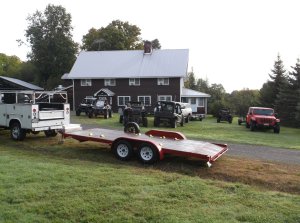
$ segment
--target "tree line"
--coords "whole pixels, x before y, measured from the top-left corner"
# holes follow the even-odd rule
[[[227,94],[222,84],[209,84],[209,81],[201,78],[196,79],[193,71],[189,72],[185,83],[185,87],[202,92],[207,93],[211,95],[208,102],[208,113],[217,116],[218,112],[221,108],[230,108],[232,113],[238,116],[245,116],[250,106],[267,107],[274,108],[283,125],[294,127],[300,127],[300,59],[297,59],[295,66],[291,66],[291,71],[286,71],[280,56],[279,54],[274,62],[274,66],[269,75],[270,79],[264,84],[260,90],[249,90],[251,89],[236,90]]]
[[[31,51],[28,55],[28,61],[22,62],[17,56],[9,56],[0,53],[0,75],[18,78],[27,82],[35,84],[48,90],[52,89],[62,83],[61,76],[69,72],[76,59],[79,50],[95,51],[106,50],[134,50],[143,49],[143,43],[148,40],[141,39],[141,29],[135,25],[117,20],[113,21],[105,27],[95,28],[93,27],[83,36],[81,44],[74,42],[72,34],[71,16],[64,7],[49,4],[43,12],[37,11],[27,17],[28,25],[25,34],[27,44],[29,44]],[[279,54],[270,75],[269,73],[270,80],[263,84],[262,88],[259,90],[244,89],[239,91],[234,91],[230,94],[226,92],[222,84],[210,84],[207,79],[196,79],[193,71],[189,72],[186,79],[185,86],[188,88],[207,93],[211,95],[208,105],[208,113],[217,115],[219,109],[223,107],[227,107],[231,109],[233,113],[239,116],[244,116],[247,112],[248,106],[259,106],[275,108],[284,125],[300,127],[300,63],[299,58],[289,73],[285,69]],[[160,49],[161,45],[158,39],[151,40],[154,49]],[[20,45],[25,44],[23,40],[18,40]]]

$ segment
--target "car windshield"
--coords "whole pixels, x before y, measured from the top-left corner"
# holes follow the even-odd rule
[[[254,108],[253,113],[257,115],[262,115],[269,116],[273,115],[274,111],[273,113],[273,109],[255,109]]]

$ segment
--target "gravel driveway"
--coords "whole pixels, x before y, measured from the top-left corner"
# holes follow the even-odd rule
[[[277,162],[288,164],[296,164],[300,165],[300,150],[290,149],[275,148],[266,146],[253,145],[235,144],[227,143],[229,148],[228,152],[226,154],[230,156],[242,157],[247,158]],[[81,125],[83,129],[95,128],[99,128],[99,125],[91,125],[83,124]]]

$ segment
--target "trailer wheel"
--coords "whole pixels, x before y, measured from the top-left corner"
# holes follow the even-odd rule
[[[148,143],[142,143],[138,148],[138,156],[141,162],[145,164],[151,164],[157,161],[158,159],[158,152],[156,148],[152,145]]]
[[[137,134],[140,133],[140,129],[138,124],[134,122],[128,122],[125,126],[124,128],[124,132],[127,133],[133,133]]]
[[[132,158],[133,154],[133,149],[130,143],[125,140],[119,140],[118,142],[114,143],[112,148],[113,152],[117,158],[123,161],[126,161]]]
[[[10,133],[12,139],[14,140],[23,141],[26,136],[26,131],[23,129],[21,127],[19,123],[16,122],[12,124],[10,128],[11,132],[10,131],[11,135]]]
[[[55,130],[45,130],[44,133],[46,136],[47,137],[55,137],[57,135],[57,131]]]

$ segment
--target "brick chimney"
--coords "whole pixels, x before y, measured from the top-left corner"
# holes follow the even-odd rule
[[[149,41],[145,41],[144,44],[144,54],[151,54],[152,52],[152,43]]]

